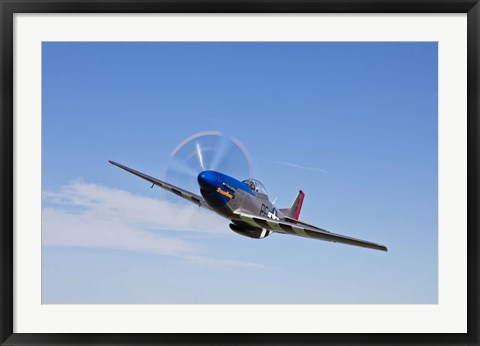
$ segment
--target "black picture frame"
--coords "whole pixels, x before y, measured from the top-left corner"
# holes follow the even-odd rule
[[[24,1],[0,0],[1,32],[1,135],[0,188],[2,197],[0,210],[1,230],[0,234],[1,250],[0,260],[1,280],[1,306],[0,341],[2,345],[73,344],[115,345],[222,344],[242,345],[263,344],[403,344],[425,344],[478,345],[479,313],[479,275],[478,204],[479,178],[478,174],[479,120],[480,71],[479,66],[479,27],[480,7],[479,0],[299,0],[202,1],[122,0],[76,1],[56,0]],[[13,17],[15,13],[157,13],[378,13],[467,13],[468,75],[468,128],[467,132],[468,154],[468,249],[468,308],[467,312],[468,333],[462,334],[314,334],[140,334],[89,333],[85,334],[43,333],[31,334],[13,333],[13,199],[13,149]]]

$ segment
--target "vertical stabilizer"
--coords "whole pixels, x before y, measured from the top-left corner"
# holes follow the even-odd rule
[[[290,208],[280,209],[281,212],[287,216],[296,220],[298,220],[305,195],[303,191],[300,190]]]

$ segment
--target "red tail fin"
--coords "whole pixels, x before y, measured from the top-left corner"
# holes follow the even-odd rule
[[[300,190],[290,208],[282,209],[279,210],[283,212],[283,213],[291,218],[293,218],[296,220],[298,220],[305,195],[303,191]]]
[[[294,219],[298,220],[302,206],[304,198],[305,195],[303,191],[300,190],[292,206],[292,209],[295,208],[295,211],[293,217]]]

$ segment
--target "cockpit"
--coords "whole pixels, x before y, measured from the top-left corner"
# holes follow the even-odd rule
[[[267,198],[268,194],[266,189],[262,183],[255,179],[247,179],[242,182],[249,186],[250,189],[258,196]]]

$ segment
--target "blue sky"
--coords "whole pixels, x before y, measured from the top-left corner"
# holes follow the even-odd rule
[[[426,43],[61,43],[45,42],[42,49],[42,303],[198,303],[413,304],[438,302],[437,143],[437,43]],[[169,197],[160,189],[107,163],[110,159],[162,179],[170,165],[170,153],[186,136],[212,129],[238,138],[251,153],[254,177],[262,181],[279,207],[288,207],[300,188],[306,193],[300,219],[335,232],[388,245],[389,253],[278,234],[257,241],[242,237],[229,230],[227,220]]]

